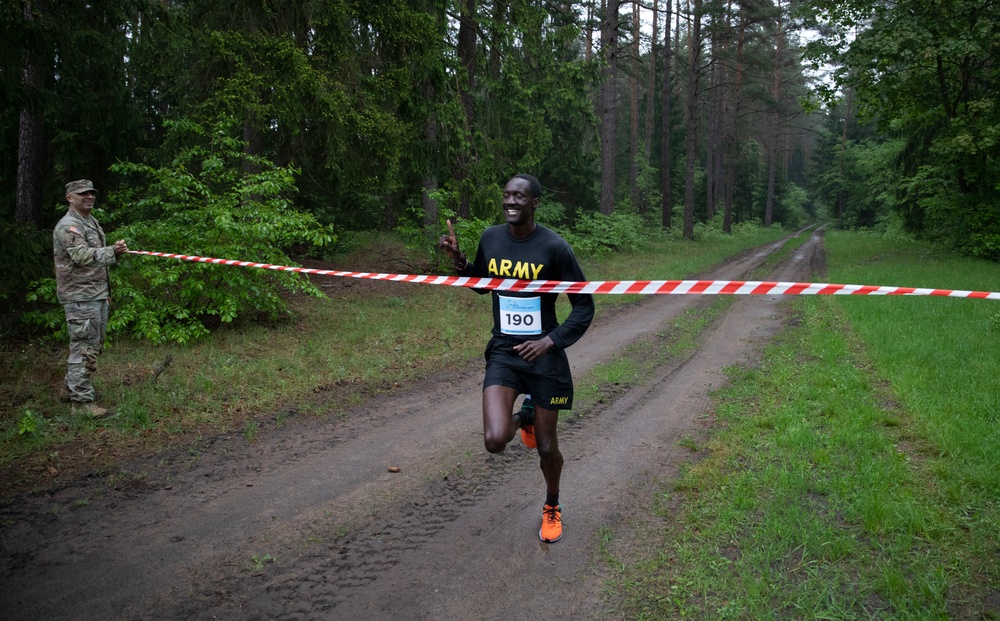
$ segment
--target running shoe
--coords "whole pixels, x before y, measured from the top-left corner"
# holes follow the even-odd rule
[[[525,399],[518,413],[521,421],[521,438],[524,445],[528,448],[536,448],[537,445],[534,433],[534,425],[535,413],[534,406],[529,397]]]
[[[539,533],[540,540],[547,543],[555,542],[561,539],[562,535],[561,510],[561,506],[552,506],[545,504],[543,508],[541,527]]]

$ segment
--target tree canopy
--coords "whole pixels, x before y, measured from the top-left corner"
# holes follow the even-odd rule
[[[983,257],[1000,258],[997,170],[998,99],[995,1],[736,2],[477,0],[295,0],[280,3],[242,0],[99,0],[65,7],[49,0],[21,0],[0,5],[0,23],[7,43],[0,52],[2,234],[15,267],[3,276],[4,298],[19,302],[30,288],[43,300],[46,284],[28,284],[51,273],[47,234],[60,215],[64,182],[89,177],[102,190],[107,224],[154,250],[213,253],[285,251],[295,244],[314,248],[367,229],[399,230],[419,244],[436,237],[445,216],[476,226],[497,221],[498,186],[516,172],[530,172],[542,180],[552,224],[594,239],[586,247],[605,248],[634,222],[647,231],[677,228],[679,237],[694,238],[696,222],[728,231],[737,222],[792,225],[823,215],[843,226],[885,227],[895,216],[908,230]],[[269,295],[210,301],[187,285],[161,288],[146,281],[138,296],[188,292],[174,314],[190,317],[184,329],[164,317],[156,331],[140,327],[140,312],[126,313],[132,329],[151,338],[189,338],[214,318],[277,309]],[[835,66],[835,83],[810,78],[808,66],[823,63]],[[244,219],[255,209],[273,223],[259,227]],[[822,37],[805,45],[803,28],[818,30]],[[120,277],[135,286],[143,279],[127,270]],[[233,245],[237,226],[246,243]]]

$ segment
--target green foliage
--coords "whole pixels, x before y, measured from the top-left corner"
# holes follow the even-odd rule
[[[267,564],[272,564],[276,562],[275,558],[271,554],[257,555],[256,554],[251,556],[251,561],[252,565],[250,569],[252,572],[257,573],[262,572]]]
[[[755,239],[764,228],[762,222],[756,219],[746,220],[731,225],[731,231],[727,234],[723,229],[723,213],[717,212],[711,221],[705,222],[695,221],[694,226],[694,240],[701,242],[730,242],[734,240],[741,240]],[[679,229],[671,232],[671,236],[678,240],[682,239]]]
[[[644,206],[652,208],[655,211],[657,207],[661,205],[662,199],[662,194],[660,190],[660,169],[651,165],[650,159],[646,153],[648,150],[646,146],[641,146],[638,158],[638,170],[637,183]]]
[[[22,417],[18,423],[18,435],[22,436],[26,435],[33,436],[41,432],[44,425],[44,418],[30,409],[26,409]]]
[[[650,229],[639,215],[617,211],[610,216],[597,212],[582,215],[576,220],[574,230],[570,233],[562,233],[578,255],[599,255],[615,251],[635,251],[647,236]]]
[[[926,158],[901,180],[901,206],[907,215],[910,229],[928,238],[945,242],[971,256],[1000,261],[1000,185],[996,181],[1000,176],[1000,103],[982,99],[969,103],[967,114],[955,119],[931,141]]]
[[[884,216],[874,210],[888,204],[903,217],[907,230],[925,238],[946,243],[972,256],[1000,260],[1000,186],[995,182],[1000,174],[1000,92],[994,86],[1000,76],[1000,49],[996,45],[1000,14],[975,0],[961,0],[930,5],[910,0],[887,4],[863,0],[838,1],[814,0],[808,4],[813,14],[825,16],[829,27],[824,42],[809,47],[811,58],[837,62],[840,84],[852,89],[862,123],[873,119],[882,133],[897,143],[895,157],[863,161],[876,150],[845,158],[844,175],[838,179],[830,168],[824,173],[828,187],[837,179],[842,193],[859,189],[851,172],[871,176],[871,182],[863,180],[853,214],[848,210],[844,226],[869,225]],[[897,176],[889,183],[899,192],[885,193],[887,168]],[[863,185],[882,186],[873,191]]]
[[[242,152],[243,143],[232,137],[231,126],[223,123],[210,128],[185,121],[166,124],[180,148],[171,163],[159,168],[128,162],[113,166],[116,173],[137,179],[110,197],[117,208],[111,222],[126,223],[114,231],[113,237],[126,239],[132,249],[174,253],[284,265],[291,265],[285,250],[295,243],[320,247],[335,239],[331,231],[293,208],[295,169],[282,168]],[[280,293],[284,290],[320,294],[302,275],[147,257],[127,256],[111,272],[115,308],[109,330],[128,328],[136,335],[158,343],[170,341],[185,343],[206,335],[212,325],[260,315],[276,318],[287,310]],[[51,279],[37,284],[32,295],[42,299],[53,294]],[[35,317],[36,321],[55,324],[51,317]],[[244,172],[247,165],[251,163],[257,172]]]
[[[436,243],[440,235],[447,232],[447,220],[451,220],[461,248],[467,255],[472,255],[476,250],[476,245],[483,231],[490,226],[499,224],[500,206],[500,191],[498,187],[479,190],[483,194],[490,194],[493,218],[481,218],[474,215],[467,218],[456,217],[456,212],[461,199],[461,193],[454,185],[431,191],[430,196],[438,205],[438,219],[435,226],[430,230],[425,229],[425,216],[422,203],[414,200],[407,208],[407,219],[395,227],[394,232],[410,250],[443,260],[444,255],[437,251]]]
[[[29,282],[51,272],[50,261],[52,248],[50,235],[31,225],[7,222],[0,222],[0,237],[5,265],[4,269],[0,274],[0,299],[6,303],[13,303],[22,296]]]
[[[37,228],[33,225],[5,222],[0,222],[0,251],[5,260],[5,269],[0,272],[0,300],[6,309],[0,312],[0,336],[6,337],[10,334],[21,332],[26,314],[44,315],[53,308],[45,303],[38,304],[34,298],[28,296],[33,281],[52,275],[52,254],[51,233]],[[57,323],[64,323],[61,318],[61,308],[57,308],[56,318],[43,321],[42,324]]]
[[[837,201],[837,192],[843,192],[843,211],[840,215],[839,226],[846,229],[863,228],[879,228],[892,211],[900,209],[898,198],[899,172],[886,163],[896,160],[902,146],[901,141],[865,140],[857,143],[849,142],[844,157],[844,175],[839,174],[834,168],[828,177],[832,193],[830,197],[831,202]]]
[[[492,221],[475,218],[458,220],[455,224],[456,235],[462,244],[463,252],[471,256],[476,250],[480,238],[482,234],[488,227],[498,224]]]
[[[32,282],[26,295],[26,300],[35,306],[22,314],[22,320],[28,324],[38,326],[55,339],[64,340],[68,339],[64,310],[58,303],[56,295],[56,284],[54,278],[44,278]]]
[[[788,182],[782,187],[782,191],[778,197],[774,216],[774,220],[789,228],[797,228],[809,218],[808,211],[812,209],[811,200],[807,191],[794,183]]]
[[[535,213],[535,217],[536,221],[551,229],[557,229],[563,227],[567,227],[571,224],[571,220],[569,216],[569,211],[565,205],[548,199],[544,194],[538,208]]]

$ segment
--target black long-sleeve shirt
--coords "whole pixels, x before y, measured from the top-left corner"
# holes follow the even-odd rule
[[[481,236],[475,259],[459,272],[461,276],[530,279],[528,280],[587,281],[569,244],[555,232],[537,224],[535,229],[527,238],[519,239],[510,234],[508,225],[498,225],[486,229]],[[520,341],[541,338],[548,334],[557,348],[565,349],[580,339],[592,323],[595,307],[592,294],[566,294],[573,308],[563,324],[558,323],[555,307],[558,294],[503,291],[492,290],[493,323],[492,336]]]

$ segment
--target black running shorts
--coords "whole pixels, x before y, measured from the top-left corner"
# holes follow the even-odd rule
[[[494,337],[489,342],[485,352],[486,368],[483,386],[500,385],[513,388],[524,394],[530,394],[534,402],[543,409],[557,410],[572,409],[573,393],[573,383],[568,359],[564,350],[553,347],[547,354],[530,363],[523,360],[513,348],[519,341],[503,339]]]

